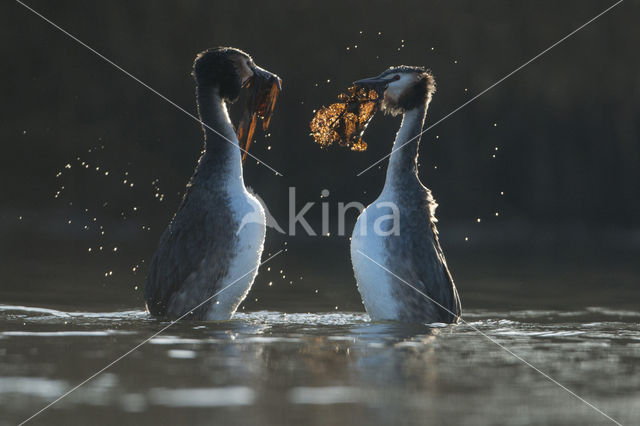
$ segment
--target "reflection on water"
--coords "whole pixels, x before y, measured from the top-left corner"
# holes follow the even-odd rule
[[[370,322],[365,313],[288,314],[264,311],[238,314],[233,320],[219,323],[179,322],[33,420],[33,424],[266,424],[526,424],[611,424],[606,418],[552,383],[477,332],[482,331],[626,425],[640,423],[640,312],[594,308],[576,311],[525,311],[501,312],[474,310],[465,312],[465,325],[438,327]],[[4,409],[0,424],[16,424],[166,325],[138,310],[106,313],[68,312],[40,308],[0,305],[0,403]]]

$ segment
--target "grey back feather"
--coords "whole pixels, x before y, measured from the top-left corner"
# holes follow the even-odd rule
[[[225,191],[215,189],[211,186],[190,186],[176,214],[162,236],[157,250],[152,260],[145,288],[145,298],[147,302],[147,309],[154,315],[176,317],[183,315],[214,294],[218,290],[216,286],[228,272],[230,261],[229,256],[233,253],[237,241],[234,231],[236,229],[230,207],[230,200]],[[204,319],[212,301],[193,311],[193,319]]]
[[[399,198],[396,202],[400,209],[400,234],[388,237],[385,241],[387,251],[394,254],[393,272],[443,307],[437,305],[400,280],[394,277],[395,284],[396,300],[401,301],[400,318],[407,321],[436,322],[450,323],[457,322],[461,310],[459,297],[445,259],[438,237],[438,232],[435,224],[436,220],[434,215],[436,204],[429,190],[416,179],[406,179],[402,186],[402,190],[397,193]]]

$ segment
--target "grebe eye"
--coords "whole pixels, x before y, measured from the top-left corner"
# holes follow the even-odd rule
[[[400,79],[401,78],[400,75],[395,75],[392,80],[392,81],[396,81]]]

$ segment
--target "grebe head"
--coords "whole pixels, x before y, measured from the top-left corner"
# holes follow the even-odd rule
[[[280,86],[280,79],[275,75],[257,66],[249,54],[239,49],[228,47],[216,47],[200,52],[195,59],[192,73],[199,87],[207,87],[218,88],[220,97],[227,102],[233,102],[240,96],[240,90],[248,84],[253,78],[258,77],[265,80],[276,79]]]
[[[383,97],[382,104],[382,110],[392,115],[403,114],[408,111],[425,104],[429,103],[435,90],[435,81],[433,76],[430,71],[422,67],[408,66],[396,66],[388,69],[378,76],[373,78],[368,78],[354,82],[355,85],[366,87],[376,90]]]

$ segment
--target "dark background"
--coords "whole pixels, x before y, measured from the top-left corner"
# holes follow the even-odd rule
[[[355,79],[376,75],[393,64],[423,65],[432,69],[439,87],[426,118],[430,125],[611,5],[614,1],[463,1],[127,2],[32,1],[28,4],[187,110],[195,114],[194,85],[189,71],[196,52],[212,46],[229,45],[248,51],[259,65],[279,74],[285,82],[268,137],[259,133],[251,152],[284,174],[284,178],[248,160],[244,180],[261,196],[280,225],[287,227],[288,187],[296,187],[297,203],[316,202],[307,218],[320,233],[321,201],[330,202],[331,237],[284,236],[268,231],[265,255],[286,247],[287,251],[262,268],[244,308],[295,311],[361,308],[350,266],[347,237],[337,236],[337,202],[373,202],[382,187],[387,161],[358,178],[356,174],[389,151],[400,119],[377,115],[365,136],[370,148],[362,154],[339,149],[321,150],[307,133],[314,109],[330,103]],[[422,136],[420,177],[438,199],[441,238],[465,307],[536,307],[560,309],[578,305],[637,306],[640,242],[638,219],[640,212],[640,78],[638,2],[626,1]],[[175,211],[202,146],[201,129],[196,122],[17,3],[2,2],[0,84],[1,104],[0,302],[85,309],[112,309],[141,306],[145,271],[161,233]],[[319,198],[323,188],[331,190],[328,199]],[[346,228],[351,229],[356,216],[352,213]]]

